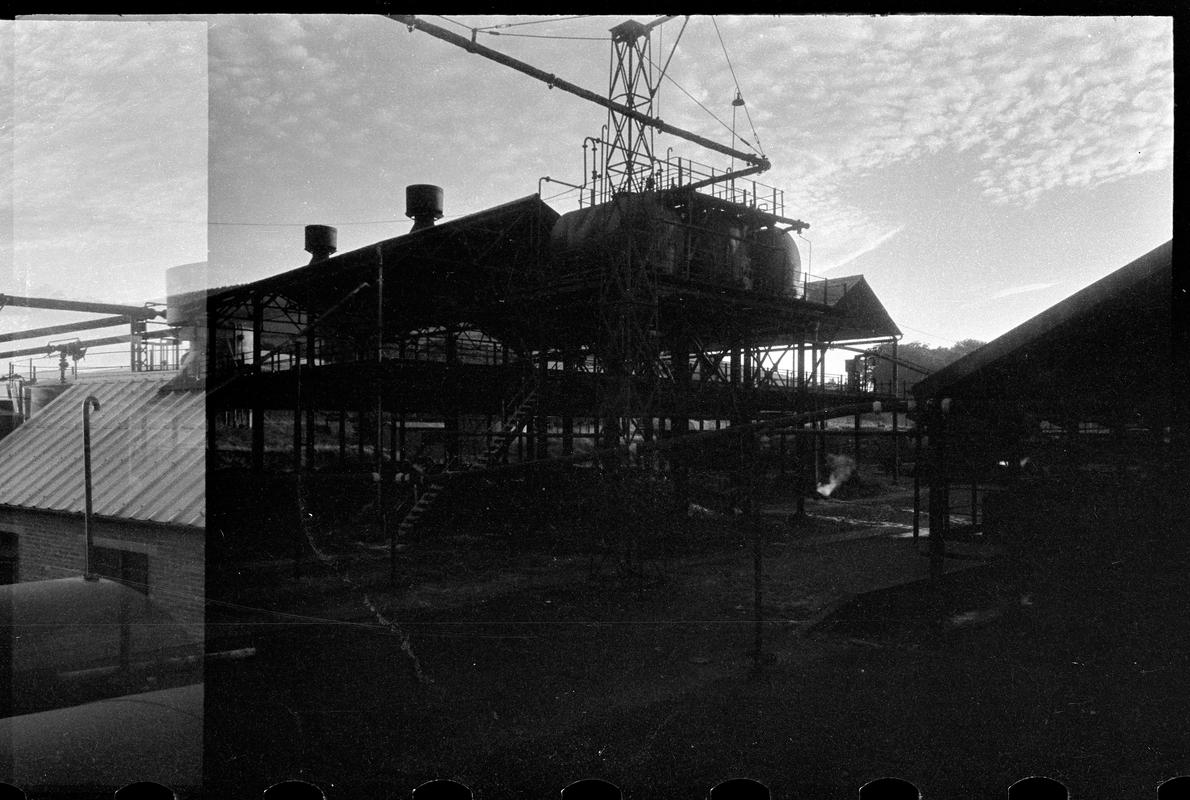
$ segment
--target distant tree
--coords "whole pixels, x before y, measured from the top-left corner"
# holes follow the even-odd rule
[[[896,358],[903,363],[897,370],[898,394],[902,388],[909,390],[928,373],[937,371],[964,356],[983,346],[984,342],[973,339],[964,339],[949,347],[934,347],[918,342],[902,342],[897,345]],[[891,362],[884,358],[874,358],[875,364],[872,370],[872,377],[878,389],[886,390],[891,386],[893,378],[893,367]],[[892,344],[883,344],[868,350],[875,355],[893,356]],[[924,373],[911,369],[903,364],[910,364],[923,369]]]

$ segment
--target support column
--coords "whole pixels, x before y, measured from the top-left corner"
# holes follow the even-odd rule
[[[805,429],[805,423],[800,421],[796,424],[795,443],[795,453],[797,464],[797,514],[805,514],[805,496],[807,489],[808,473],[806,459],[806,447],[805,436],[799,433]],[[805,368],[806,345],[804,335],[800,337],[797,353],[797,387],[796,412],[800,414],[807,410],[807,399],[806,395],[807,387]]]
[[[744,421],[741,414],[743,401],[742,370],[742,355],[739,337],[737,333],[733,338],[731,345],[729,367],[730,388],[733,405],[731,412],[730,425],[740,424]]]
[[[212,309],[208,309],[206,332],[205,373],[208,386],[213,385],[217,371],[217,316]],[[217,429],[218,405],[209,401],[205,403],[206,424],[207,467],[211,470],[217,463],[217,448],[218,444]],[[29,372],[29,379],[35,381],[36,377],[31,364]]]
[[[548,458],[549,453],[548,444],[549,423],[548,412],[544,402],[546,394],[548,376],[549,354],[544,348],[540,353],[539,360],[538,402],[536,406],[538,440],[537,441],[536,450],[538,458]]]
[[[347,408],[345,400],[341,398],[339,406],[338,431],[338,460],[341,468],[345,463],[346,445],[346,424]]]
[[[853,441],[853,451],[856,467],[860,466],[861,456],[861,414],[855,414],[854,418]]]
[[[293,422],[292,461],[294,472],[299,471],[302,467],[302,448],[303,444],[302,427],[302,408],[303,404],[302,389],[302,382],[303,378],[302,371],[301,348],[300,343],[296,348],[293,370],[295,388],[294,393]]]
[[[363,463],[365,456],[365,424],[366,410],[361,402],[356,412],[356,433],[357,455],[360,462]]]
[[[305,414],[306,418],[305,442],[306,454],[306,464],[312,466],[314,463],[315,448],[314,444],[315,428],[314,421],[316,396],[311,387],[307,387],[306,396],[307,397]],[[315,336],[312,326],[313,322],[311,318],[311,327],[308,331],[306,346],[306,364],[309,368],[307,374],[312,377],[315,373]]]
[[[892,418],[893,444],[894,449],[892,477],[894,484],[898,482],[900,469],[900,441],[898,425],[899,413],[895,408],[901,399],[898,383],[899,374],[897,360],[897,352],[898,342],[894,338],[892,344],[892,355],[894,360],[892,364],[892,394],[894,401],[894,408]]]
[[[253,341],[252,386],[253,384],[251,415],[251,470],[259,474],[264,469],[265,429],[265,410],[263,406],[263,392],[259,389],[263,368],[262,360],[263,356],[263,300],[257,292],[252,294],[252,329]]]
[[[929,542],[930,574],[931,580],[940,578],[943,570],[945,554],[945,543],[949,521],[949,477],[947,473],[947,435],[942,415],[936,412],[931,417],[928,433],[929,479]]]
[[[459,457],[459,418],[457,396],[460,386],[457,374],[458,359],[457,354],[457,332],[452,328],[446,331],[444,345],[447,375],[447,390],[449,395],[446,399],[446,413],[444,422],[445,444],[445,461],[447,465]]]
[[[574,418],[568,411],[562,415],[561,421],[562,427],[562,456],[573,454],[574,426]],[[572,383],[575,370],[574,356],[568,353],[563,356],[563,395],[569,390]]]

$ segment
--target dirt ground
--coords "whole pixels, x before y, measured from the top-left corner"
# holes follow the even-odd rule
[[[390,585],[387,553],[360,547],[331,567],[310,562],[295,582],[290,562],[265,560],[247,567],[211,610],[208,650],[252,644],[255,658],[207,665],[206,735],[208,788],[250,798],[277,780],[299,777],[319,784],[330,797],[403,797],[424,780],[448,776],[467,783],[479,798],[554,796],[567,783],[587,776],[611,780],[630,798],[701,797],[721,779],[746,776],[765,782],[777,797],[853,798],[862,783],[889,774],[912,780],[929,797],[1003,797],[1010,782],[1039,773],[1065,781],[1076,798],[1154,797],[1159,781],[1190,770],[1188,668],[1190,629],[1184,610],[1185,547],[1141,542],[1134,533],[1172,525],[1178,509],[1121,502],[1088,522],[1133,546],[1083,563],[1038,560],[1025,580],[991,546],[969,545],[938,583],[926,582],[925,540],[913,540],[910,482],[870,496],[806,502],[809,519],[795,517],[795,499],[769,496],[762,507],[761,656],[755,659],[755,552],[749,531],[709,511],[697,524],[710,543],[696,551],[635,560],[620,552],[603,559],[533,547],[518,552],[469,541],[416,544],[399,553],[397,586]]]

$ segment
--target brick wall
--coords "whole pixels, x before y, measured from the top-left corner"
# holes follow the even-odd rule
[[[92,526],[94,545],[147,554],[149,576],[148,597],[196,635],[201,638],[204,618],[205,576],[205,532],[201,529],[117,520],[95,519]],[[78,515],[0,508],[0,529],[18,535],[18,578],[21,582],[51,579],[81,574],[84,567],[83,549],[85,537],[83,518]]]

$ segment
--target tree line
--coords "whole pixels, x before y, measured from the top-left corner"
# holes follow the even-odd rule
[[[895,356],[903,364],[898,366],[897,383],[897,392],[908,391],[929,373],[935,372],[986,344],[976,339],[965,339],[947,347],[935,347],[919,342],[902,342],[897,344]],[[884,358],[870,357],[867,361],[867,379],[880,389],[891,387],[893,379],[893,363]],[[887,343],[868,349],[874,356],[894,356],[892,343]],[[907,368],[906,364],[914,365],[925,372],[920,372]]]

